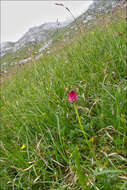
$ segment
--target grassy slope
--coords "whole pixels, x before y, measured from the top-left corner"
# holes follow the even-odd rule
[[[90,189],[115,190],[126,189],[127,184],[126,180],[127,166],[127,132],[126,107],[127,105],[126,94],[126,24],[124,18],[117,18],[116,20],[104,25],[95,27],[91,32],[87,33],[83,39],[79,40],[57,52],[45,57],[37,63],[27,70],[12,77],[2,85],[1,106],[1,119],[2,123],[1,128],[1,164],[0,177],[2,190],[12,189],[23,190],[29,189],[38,190],[66,190]],[[96,159],[92,156],[80,129],[73,105],[68,103],[68,91],[75,90],[78,95],[78,101],[76,102],[80,116],[82,124],[96,155]],[[22,151],[21,148],[24,143],[26,147]]]

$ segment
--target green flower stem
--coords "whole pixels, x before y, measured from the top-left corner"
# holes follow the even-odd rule
[[[80,128],[85,138],[86,142],[88,146],[96,161],[97,161],[96,155],[95,154],[92,148],[91,144],[88,139],[85,132],[84,131],[81,121],[78,111],[76,104],[74,102],[74,106],[77,117],[79,122]]]

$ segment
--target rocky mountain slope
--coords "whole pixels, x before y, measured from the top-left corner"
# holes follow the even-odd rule
[[[0,49],[1,58],[9,54],[10,56],[12,52],[17,54],[17,51],[21,51],[21,50],[26,48],[28,49],[30,45],[33,45],[42,44],[38,52],[39,55],[36,56],[36,59],[38,59],[43,55],[42,53],[45,49],[49,48],[52,43],[53,39],[53,35],[59,30],[57,29],[63,29],[66,27],[68,30],[68,34],[71,28],[72,29],[77,30],[77,26],[75,22],[72,22],[72,20],[69,20],[69,21],[61,23],[57,22],[51,22],[43,24],[40,26],[33,27],[28,30],[29,31],[25,33],[22,38],[21,38],[16,42],[15,43],[9,42],[2,43]],[[75,19],[79,20],[84,25],[91,20],[94,19],[104,13],[109,13],[114,9],[117,7],[122,7],[126,6],[126,1],[124,0],[93,0],[93,3],[89,6],[88,10],[81,15],[77,18]],[[19,64],[26,63],[28,58],[29,61],[32,58],[30,57],[23,59],[18,62]],[[1,62],[2,70],[1,72],[3,73],[5,69],[4,70],[5,66],[9,63],[5,62]],[[15,63],[11,63],[11,65],[17,64],[17,62],[13,62]]]
[[[66,26],[69,23],[67,22],[60,23],[56,22],[50,22],[48,23],[43,24],[40,26],[38,26],[30,28],[29,31],[24,34],[22,38],[21,38],[16,42],[14,43],[10,42],[6,42],[1,44],[0,53],[1,53],[1,57],[5,55],[7,53],[15,52],[20,49],[29,45],[29,44],[43,42],[45,41],[55,33],[58,28],[62,28]]]
[[[114,9],[118,7],[121,8],[126,6],[126,0],[93,0],[93,2],[89,7],[87,11],[80,16],[79,17],[79,18],[82,22],[84,24],[93,19],[102,15],[103,14],[109,13],[113,11]]]
[[[6,42],[1,44],[0,51],[1,57],[8,53],[15,52],[20,49],[27,46],[32,43],[44,42],[54,34],[58,28],[62,28],[68,25],[70,23],[66,22],[61,23],[55,22],[51,22],[43,24],[40,26],[38,26],[30,28],[29,31],[25,33],[23,37],[18,40],[18,41],[14,43],[10,42]],[[83,19],[83,23],[85,23],[94,18],[98,14],[103,13],[107,13],[111,11],[113,7],[114,9],[120,1],[121,3],[121,0],[94,0],[92,4],[91,4],[86,12],[82,15],[79,17]]]

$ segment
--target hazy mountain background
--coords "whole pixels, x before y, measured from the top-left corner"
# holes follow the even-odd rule
[[[75,29],[75,31],[77,27],[75,21],[74,23],[73,19],[74,18],[70,19],[65,22],[59,23],[61,22],[50,22],[42,24],[42,25],[30,28],[19,40],[14,43],[15,42],[7,42],[1,43],[0,50],[1,58],[7,57],[7,55],[11,56],[11,55],[15,56],[18,51],[22,51],[28,49],[30,46],[35,45],[37,46],[39,43],[39,49],[34,51],[37,51],[38,55],[39,56],[36,56],[37,60],[42,54],[40,55],[45,49],[49,48],[52,43],[54,39],[55,34],[60,30],[67,28],[68,29],[67,33],[69,34],[69,30],[71,29]],[[84,25],[93,19],[100,16],[100,18],[103,13],[108,13],[112,11],[115,7],[120,6],[125,6],[127,1],[123,0],[94,0],[92,4],[89,6],[88,10],[83,13],[83,14],[76,18],[80,23]],[[7,67],[8,63],[5,58],[3,62],[1,59],[1,72],[7,72],[6,65]],[[8,64],[14,65],[19,63],[20,64],[27,62],[27,60],[31,60],[31,58],[27,56],[25,60],[20,60],[20,62],[12,62]]]

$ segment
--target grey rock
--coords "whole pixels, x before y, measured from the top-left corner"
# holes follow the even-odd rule
[[[26,47],[31,44],[35,45],[40,42],[44,42],[51,38],[54,33],[55,33],[58,28],[62,28],[69,24],[69,22],[64,22],[59,24],[59,26],[57,22],[51,22],[43,24],[40,26],[38,26],[30,28],[18,41],[13,43],[11,42],[5,42],[1,44],[0,51],[1,57],[2,57],[8,53],[13,53],[20,49],[24,47]]]

